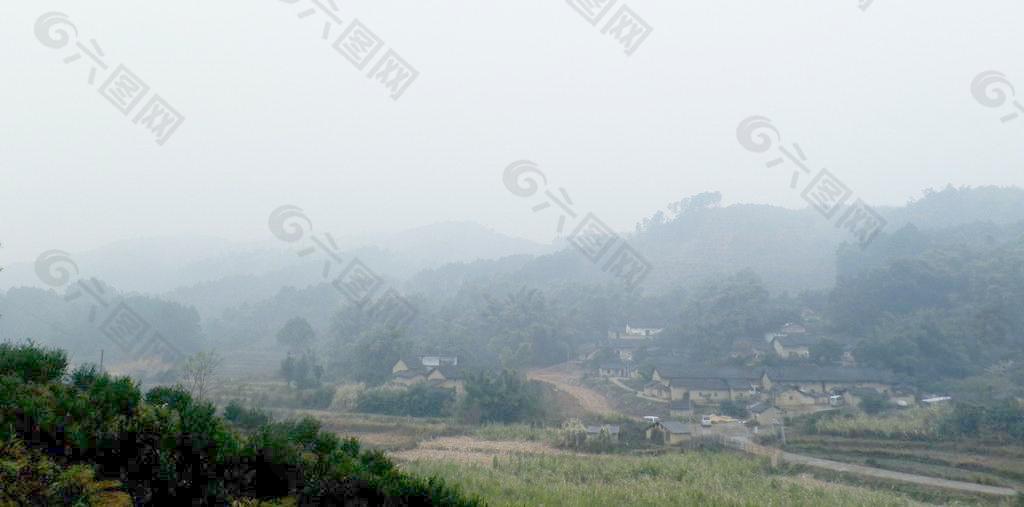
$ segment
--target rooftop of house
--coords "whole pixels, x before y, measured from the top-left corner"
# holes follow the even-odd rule
[[[452,380],[462,379],[463,375],[462,371],[458,367],[452,366],[439,366],[431,369],[431,373],[437,371],[447,379]]]
[[[613,370],[624,369],[626,368],[626,364],[621,361],[610,361],[599,364],[599,369],[609,369]]]
[[[671,387],[680,387],[694,390],[730,390],[730,385],[726,380],[718,378],[673,378],[670,382]]]
[[[875,368],[857,367],[802,365],[798,366],[768,369],[768,375],[771,380],[778,382],[793,382],[806,381],[878,383],[887,384],[895,382],[895,376],[892,372]]]
[[[728,366],[724,367],[707,366],[706,364],[665,364],[661,365],[656,365],[655,369],[662,378],[675,379],[701,379],[710,378],[740,380],[755,380],[760,378],[762,369],[737,367]]]
[[[806,333],[807,329],[803,325],[795,323],[786,323],[780,330],[781,332],[787,334],[795,334]]]
[[[663,421],[655,424],[660,425],[673,434],[689,434],[693,432],[690,425],[681,422],[673,421]]]
[[[402,378],[413,378],[419,376],[423,376],[425,373],[425,371],[417,369],[410,370],[406,370],[400,371],[395,374],[395,377]]]
[[[685,386],[685,380],[717,379],[725,381],[734,387],[757,383],[766,372],[771,382],[801,382],[872,383],[891,384],[896,381],[895,375],[890,371],[873,368],[859,367],[805,365],[767,368],[763,367],[750,368],[729,366],[721,367],[706,366],[702,364],[696,365],[674,364],[676,365],[656,365],[655,369],[661,378],[670,380],[671,385]]]

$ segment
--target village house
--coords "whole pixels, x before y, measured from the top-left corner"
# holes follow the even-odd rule
[[[600,376],[604,377],[627,378],[629,377],[632,371],[632,367],[623,361],[610,361],[599,365],[598,370]]]
[[[604,347],[606,349],[611,350],[618,355],[619,359],[623,361],[632,361],[636,351],[648,345],[641,340],[621,339],[613,339],[607,341]]]
[[[810,358],[810,347],[820,342],[820,338],[803,334],[792,335],[784,334],[774,336],[772,340],[772,347],[779,357],[786,359]]]
[[[463,375],[458,365],[458,360],[457,356],[433,355],[401,358],[392,366],[392,377],[391,384],[396,385],[409,386],[420,383],[426,383],[433,387],[455,390],[456,395],[462,395],[464,391]]]
[[[782,418],[782,411],[768,400],[764,400],[748,406],[748,410],[750,413],[750,418],[760,425],[765,425],[772,424]]]
[[[627,323],[624,328],[624,330],[618,330],[618,329],[609,331],[608,339],[614,339],[646,340],[651,339],[662,332],[664,328],[648,327],[632,327]]]
[[[823,393],[812,393],[794,386],[777,386],[768,392],[775,407],[788,411],[797,411],[818,405],[827,405],[829,396]]]
[[[674,421],[660,421],[654,423],[647,429],[645,434],[647,439],[663,443],[667,445],[675,445],[684,443],[692,439],[693,435],[692,425]]]
[[[644,386],[643,394],[650,397],[662,399],[671,399],[671,388],[660,382],[652,380]]]
[[[780,328],[780,333],[787,335],[791,335],[806,334],[807,330],[803,325],[794,323],[787,323]]]

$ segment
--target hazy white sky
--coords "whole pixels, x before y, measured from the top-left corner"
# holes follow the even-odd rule
[[[0,39],[5,79],[0,84],[0,242],[0,263],[29,260],[45,249],[82,250],[127,237],[200,234],[244,240],[269,238],[266,222],[269,211],[286,202],[303,206],[318,228],[344,235],[405,228],[445,220],[474,220],[510,234],[548,242],[554,235],[554,216],[529,211],[536,202],[510,195],[501,183],[502,168],[518,159],[534,159],[547,173],[549,184],[566,187],[580,211],[591,211],[622,230],[668,202],[704,190],[722,190],[727,202],[760,202],[802,207],[798,193],[789,189],[789,168],[765,169],[765,157],[744,150],[736,141],[736,125],[754,113],[770,117],[787,142],[799,142],[814,167],[827,166],[861,197],[874,204],[900,204],[926,187],[968,184],[1024,185],[1024,118],[1004,124],[998,118],[1009,111],[983,108],[970,96],[971,79],[983,70],[1002,70],[1024,95],[1023,4],[1018,0],[878,0],[864,13],[854,0],[627,0],[654,30],[632,57],[562,0],[458,1],[339,0],[344,27],[359,19],[421,73],[398,102],[321,39],[324,16],[297,17],[312,0],[179,0],[157,1],[76,1],[5,1],[0,6]],[[96,91],[109,73],[121,62],[187,117],[183,125],[163,148]],[[90,87],[86,60],[61,62],[76,50],[44,47],[34,35],[35,20],[47,11],[63,11],[77,27],[80,41],[97,40],[110,67]]]

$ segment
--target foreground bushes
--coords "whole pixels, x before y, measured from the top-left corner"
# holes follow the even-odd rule
[[[248,436],[240,435],[217,416],[213,404],[193,399],[182,388],[153,388],[143,400],[138,388],[127,378],[113,378],[92,368],[77,369],[65,381],[66,359],[63,352],[26,345],[0,345],[0,487],[0,504],[89,504],[104,495],[109,504],[130,495],[132,503],[225,504],[237,498],[296,498],[300,505],[344,504],[397,505],[421,504],[472,505],[475,501],[467,500],[440,481],[415,478],[399,472],[383,454],[362,450],[356,440],[344,440],[322,431],[316,419],[262,424]]]

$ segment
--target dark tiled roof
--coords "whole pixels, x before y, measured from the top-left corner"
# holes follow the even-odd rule
[[[395,377],[404,378],[411,378],[425,375],[425,372],[421,370],[405,370],[395,373]]]
[[[719,367],[708,366],[704,364],[694,364],[692,365],[658,365],[655,367],[658,372],[663,378],[676,379],[724,379],[754,381],[760,379],[763,368]]]
[[[681,422],[673,421],[664,421],[657,424],[659,424],[673,434],[688,434],[692,433],[690,425]]]
[[[689,380],[721,380],[727,382],[735,388],[739,386],[748,387],[750,383],[758,383],[766,371],[771,382],[854,382],[867,383],[871,382],[887,384],[894,383],[896,379],[892,372],[873,368],[832,366],[805,365],[788,367],[770,368],[715,367],[704,365],[668,364],[670,365],[655,365],[656,370],[662,378],[670,379],[670,384],[682,386]]]
[[[437,371],[441,373],[446,379],[453,380],[461,379],[463,376],[462,371],[458,367],[450,366],[440,366],[432,369],[431,371]]]
[[[671,386],[678,387],[684,387],[690,389],[713,390],[729,390],[729,385],[726,380],[715,378],[673,378],[670,382]]]
[[[894,375],[889,371],[872,368],[806,365],[800,366],[768,369],[768,374],[770,379],[775,382],[823,381],[830,382],[860,382],[891,383],[895,381]]]

